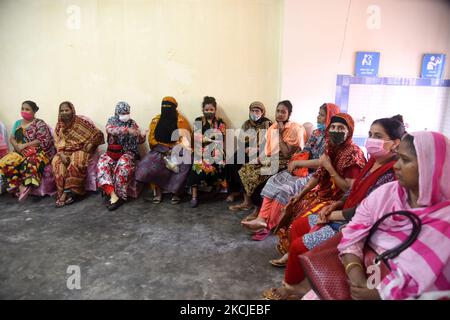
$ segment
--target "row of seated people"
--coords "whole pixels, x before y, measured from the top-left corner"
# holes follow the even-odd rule
[[[329,103],[320,106],[316,128],[306,142],[305,128],[288,120],[293,106],[287,101],[279,102],[276,111],[276,124],[266,118],[263,103],[255,102],[249,106],[249,119],[243,124],[243,129],[267,130],[264,136],[255,136],[260,144],[263,139],[267,152],[277,156],[278,162],[277,172],[265,174],[270,165],[259,158],[256,164],[247,162],[255,152],[246,140],[246,163],[228,165],[211,163],[202,160],[199,164],[177,164],[177,170],[168,169],[167,158],[173,148],[180,145],[189,148],[189,136],[180,135],[177,142],[172,142],[172,134],[176,128],[191,132],[188,122],[178,113],[176,100],[167,96],[162,103],[161,114],[153,119],[150,125],[149,140],[151,150],[136,167],[137,145],[146,139],[134,121],[129,118],[130,108],[126,103],[118,103],[114,117],[109,120],[106,129],[108,136],[108,151],[100,157],[97,166],[97,184],[110,198],[109,208],[113,209],[126,200],[130,176],[136,171],[136,180],[156,185],[154,203],[161,202],[161,189],[173,193],[172,203],[178,203],[180,194],[186,184],[192,188],[192,207],[198,204],[197,188],[203,180],[212,185],[224,180],[228,181],[230,200],[239,190],[243,192],[244,200],[241,204],[230,206],[230,210],[254,210],[240,223],[254,233],[253,240],[262,240],[273,231],[279,238],[278,249],[283,256],[270,262],[275,266],[287,266],[283,286],[263,291],[266,299],[284,299],[314,297],[299,258],[308,254],[312,256],[324,251],[322,247],[331,243],[341,264],[350,297],[356,299],[402,299],[435,290],[450,290],[448,279],[449,238],[450,222],[448,214],[450,191],[448,184],[450,149],[448,139],[440,133],[426,132],[407,134],[400,116],[376,120],[371,126],[366,146],[370,158],[367,162],[360,148],[352,142],[354,123],[350,115],[341,113],[337,106]],[[390,268],[377,288],[368,289],[364,260],[363,247],[372,227],[385,215],[396,210],[408,210],[420,218],[422,227],[417,239],[389,262]],[[73,106],[67,102],[60,105],[60,119],[55,131],[57,154],[52,161],[58,191],[57,205],[62,206],[70,203],[84,181],[77,170],[70,169],[78,159],[64,147],[71,144],[69,136],[79,139],[86,133],[80,128],[77,134],[73,133],[77,118]],[[42,148],[28,157],[17,142],[21,139],[20,131],[15,128],[13,146],[21,158],[15,166],[5,167],[4,163],[11,163],[11,153],[1,159],[0,168],[10,187],[15,182],[7,173],[12,170],[22,175],[16,188],[25,188],[39,181],[40,176],[33,167],[22,163],[36,163],[39,170],[50,162],[51,151],[51,147],[36,135],[35,139],[21,140],[34,142]],[[225,124],[215,116],[216,104],[213,98],[206,96],[202,106],[204,115],[196,119],[193,138],[205,149],[212,145],[212,151],[219,149],[205,133],[208,129],[215,129],[225,135]],[[401,243],[413,227],[402,219],[392,218],[385,221],[379,236],[370,240],[377,253],[381,253]],[[91,128],[91,134],[82,147],[89,155],[104,139],[99,130]],[[51,137],[43,128],[30,131]],[[21,107],[36,110],[29,101]],[[58,162],[64,165],[62,170],[58,170]],[[30,124],[37,123],[36,119],[30,118]],[[64,178],[58,183],[58,176]]]
[[[198,187],[209,186],[219,190],[228,184],[230,190],[240,190],[243,180],[249,187],[246,194],[254,194],[253,189],[265,181],[265,177],[248,175],[248,167],[236,164],[225,165],[224,150],[226,131],[225,122],[216,116],[217,105],[214,97],[205,97],[202,106],[203,116],[196,118],[194,124],[194,135],[189,123],[177,110],[177,101],[171,97],[167,97],[162,100],[161,113],[152,120],[149,127],[148,140],[151,151],[141,160],[137,146],[145,142],[145,133],[141,131],[135,121],[130,118],[130,106],[125,102],[119,102],[116,107],[115,115],[109,119],[106,126],[108,151],[100,156],[97,150],[99,145],[104,143],[103,133],[86,117],[76,115],[75,108],[71,102],[60,103],[58,121],[54,133],[44,121],[35,117],[38,107],[33,101],[25,101],[22,105],[21,113],[22,119],[15,122],[9,141],[15,150],[0,158],[0,175],[3,190],[18,196],[19,200],[25,199],[29,193],[40,195],[54,193],[56,188],[56,206],[61,207],[74,202],[77,195],[100,188],[110,199],[109,208],[114,210],[124,203],[131,192],[133,197],[137,197],[138,185],[135,181],[155,185],[153,203],[161,202],[163,190],[172,193],[172,204],[179,203],[186,184],[192,191],[191,207],[198,206]],[[249,162],[249,153],[258,154],[258,148],[252,151],[250,146],[264,144],[267,136],[267,143],[276,155],[280,154],[280,168],[285,168],[291,155],[304,147],[306,136],[304,127],[288,120],[293,109],[290,101],[282,101],[277,108],[277,123],[273,124],[265,115],[265,106],[259,102],[252,103],[249,108],[249,118],[242,127],[244,133],[253,128],[255,134],[246,136],[243,140],[245,147],[245,161]],[[189,156],[193,150],[190,146],[198,146],[201,155],[204,150],[210,147],[210,154],[222,157],[222,161],[213,161],[204,157],[192,165],[188,162],[176,164],[172,170],[168,169],[168,159],[175,148],[180,146]],[[207,130],[219,134],[224,143],[219,144],[206,134]],[[275,137],[279,132],[284,139]],[[179,135],[173,140],[174,131]],[[260,168],[262,163],[251,167]],[[267,134],[262,134],[263,130],[267,130]],[[237,158],[237,151],[233,157]]]

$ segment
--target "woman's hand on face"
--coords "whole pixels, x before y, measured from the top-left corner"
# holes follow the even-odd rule
[[[280,134],[282,134],[285,129],[285,126],[283,122],[278,122],[278,129]]]

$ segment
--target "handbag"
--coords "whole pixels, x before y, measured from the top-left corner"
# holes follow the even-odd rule
[[[382,280],[390,271],[390,267],[387,261],[396,257],[416,240],[420,232],[422,223],[420,219],[413,213],[406,211],[397,211],[385,215],[381,218],[372,226],[366,239],[363,252],[364,256],[363,262],[365,267],[375,264],[380,267],[381,275]],[[344,266],[339,257],[339,253],[337,247],[343,237],[340,231],[337,235],[304,254],[299,256],[300,262],[304,271],[305,276],[308,280],[312,288],[319,298],[325,300],[351,300],[350,288]],[[408,218],[413,226],[412,232],[406,240],[397,246],[378,255],[372,247],[368,243],[382,222],[393,215],[400,215]]]
[[[309,160],[309,156],[310,156],[309,152],[301,152],[292,156],[292,157],[289,162],[289,163],[294,161],[301,160]],[[309,173],[308,168],[296,168],[292,173],[292,175],[299,177],[306,177],[308,174]]]
[[[117,161],[123,154],[123,148],[121,145],[117,144],[109,144],[106,152],[109,157],[115,161]]]
[[[163,160],[165,164],[165,167],[169,170],[174,172],[175,173],[179,173],[179,169],[178,164],[172,161],[170,156],[168,155],[165,156],[163,156]]]

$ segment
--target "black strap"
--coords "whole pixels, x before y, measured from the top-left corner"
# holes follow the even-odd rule
[[[382,223],[387,219],[395,215],[398,215],[406,217],[409,219],[413,226],[411,234],[409,236],[404,242],[393,248],[388,250],[377,256],[374,262],[378,263],[382,261],[388,266],[388,260],[396,257],[403,251],[413,244],[417,238],[421,230],[422,222],[420,218],[416,215],[408,211],[397,211],[385,215],[376,222],[369,231],[369,235],[366,239],[366,246],[369,242],[374,233],[377,231],[381,223]]]

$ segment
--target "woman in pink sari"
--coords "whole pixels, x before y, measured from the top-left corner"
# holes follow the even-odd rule
[[[398,181],[385,184],[376,190],[360,204],[353,219],[342,231],[343,237],[338,247],[341,259],[345,267],[350,284],[352,299],[405,299],[433,291],[450,290],[450,140],[443,135],[435,132],[419,132],[406,136],[401,142],[398,152],[399,159],[394,168]],[[367,278],[362,261],[362,250],[370,229],[381,217],[391,212],[406,210],[418,215],[422,222],[422,228],[417,240],[397,257],[389,261],[391,272],[384,277],[375,289],[367,289]],[[412,226],[409,220],[392,217],[381,224],[375,236],[371,238],[370,244],[379,253],[395,247],[404,241],[411,231]]]

